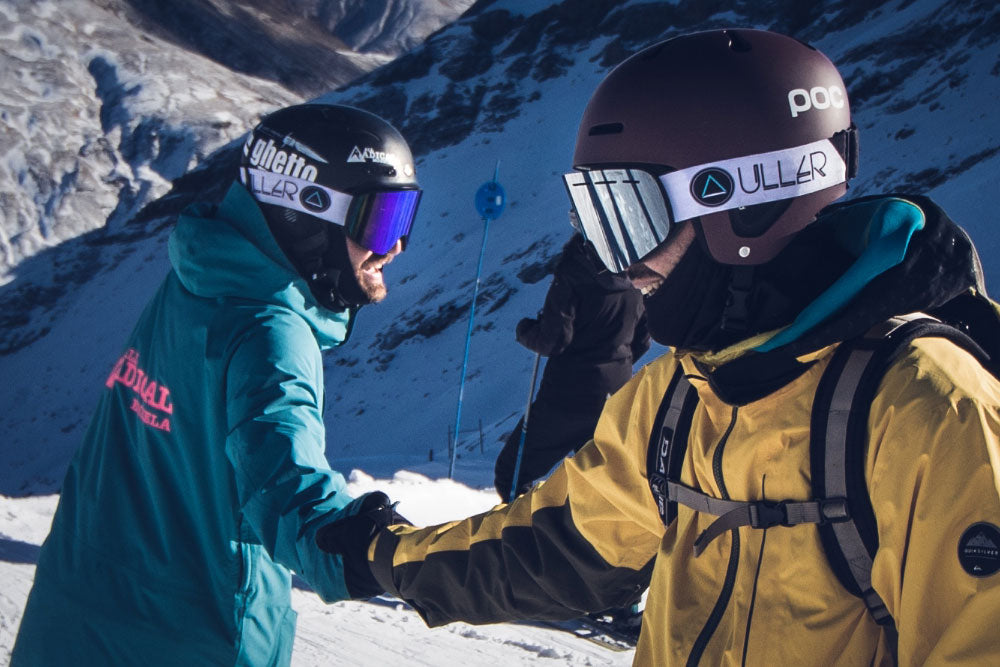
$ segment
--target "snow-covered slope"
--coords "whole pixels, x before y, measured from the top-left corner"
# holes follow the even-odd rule
[[[490,225],[462,414],[463,439],[455,479],[473,490],[489,489],[498,444],[523,408],[533,356],[512,340],[515,321],[538,310],[547,288],[547,266],[567,236],[566,201],[559,175],[569,168],[577,122],[591,92],[609,67],[644,45],[691,29],[739,25],[784,30],[816,45],[841,66],[861,132],[861,173],[852,194],[897,190],[927,191],[970,231],[982,254],[990,286],[1000,288],[1000,236],[993,230],[994,200],[1000,176],[1000,6],[981,0],[889,0],[885,2],[706,2],[481,0],[457,20],[405,55],[321,99],[361,106],[395,121],[419,154],[418,173],[425,195],[410,249],[389,267],[390,297],[382,304],[364,310],[351,342],[327,356],[329,460],[346,473],[358,468],[398,493],[397,470],[426,476],[405,513],[414,514],[436,494],[450,499],[449,510],[459,515],[483,509],[496,499],[488,490],[457,499],[444,493],[449,429],[454,425],[469,306],[484,229],[471,204],[474,191],[498,169],[510,201],[502,217]],[[142,305],[167,270],[164,247],[173,212],[200,192],[218,191],[231,167],[232,144],[140,213],[59,243],[38,243],[21,254],[0,295],[0,495],[6,496],[0,526],[0,587],[9,598],[0,600],[0,657],[5,636],[11,635],[53,496],[31,497],[56,492],[68,458],[80,439],[105,377]],[[298,664],[321,664],[324,650],[354,618],[374,618],[395,633],[424,637],[414,616],[363,606],[323,607],[303,593]],[[495,646],[496,663],[515,661],[507,649],[518,642],[466,628],[441,631],[430,644],[441,654],[414,656],[393,644],[389,653],[408,665],[476,659],[449,642],[462,632]],[[161,84],[169,91],[147,103],[166,106],[188,94],[185,87],[164,77],[147,77],[136,96],[127,96],[137,79],[119,73],[119,98],[129,102]],[[0,1],[0,40],[7,34],[30,57],[33,39],[10,12],[48,3]],[[97,118],[102,104],[80,82],[78,94],[53,91],[52,114],[60,107]],[[44,109],[46,81],[29,74],[13,81],[38,97],[16,122],[29,137],[35,108]],[[222,69],[214,95],[233,95],[234,106],[266,105],[264,93],[231,93],[240,77]],[[179,109],[175,126],[196,133],[213,119],[192,93],[188,113]],[[75,143],[66,163],[80,161],[77,171],[105,174],[115,162],[96,149],[79,158]],[[64,75],[57,50],[45,61],[53,81]],[[214,147],[238,136],[242,130],[232,118]],[[31,140],[55,155],[60,147],[40,136]],[[106,63],[122,62],[133,45],[123,45]],[[153,159],[127,170],[143,173]],[[185,157],[188,166],[207,151]],[[3,581],[8,565],[19,573]],[[112,147],[121,142],[112,125]],[[220,65],[206,61],[203,72]]]

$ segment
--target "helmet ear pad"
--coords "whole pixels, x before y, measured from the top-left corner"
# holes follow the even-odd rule
[[[329,236],[327,228],[331,224],[317,218],[302,214],[294,210],[269,204],[259,203],[260,207],[270,230],[278,245],[299,274],[305,277],[320,271],[323,257],[329,243]]]
[[[847,183],[799,197],[748,207],[742,211],[738,209],[701,216],[696,227],[699,238],[712,258],[719,263],[729,265],[757,265],[768,262],[776,257],[798,233],[812,223],[818,212],[844,195],[847,190]]]
[[[313,295],[323,307],[333,310],[343,310],[349,307],[368,304],[370,300],[358,281],[346,247],[347,240],[342,227],[294,210],[267,204],[259,204],[276,242],[295,269],[306,281]]]

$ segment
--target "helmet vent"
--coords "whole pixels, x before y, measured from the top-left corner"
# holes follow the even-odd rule
[[[614,123],[608,123],[596,125],[591,127],[588,133],[589,136],[595,136],[617,134],[623,133],[624,125],[619,122]]]
[[[736,52],[748,52],[752,50],[750,43],[738,32],[730,30],[722,31],[728,39],[728,45],[730,49]]]

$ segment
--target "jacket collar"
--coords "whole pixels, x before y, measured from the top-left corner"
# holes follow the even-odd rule
[[[727,403],[739,405],[763,398],[805,372],[827,347],[862,334],[872,326],[891,317],[917,311],[932,312],[974,289],[982,290],[981,272],[975,250],[967,235],[927,197],[896,195],[864,198],[825,209],[815,224],[836,224],[840,243],[858,258],[845,272],[831,280],[831,287],[800,312],[789,326],[741,342],[714,353],[690,353],[691,362],[707,379],[713,391]]]
[[[304,279],[300,277],[276,243],[256,202],[241,184],[234,182],[218,207],[196,203],[181,214],[168,242],[170,261],[180,281],[188,291],[205,298],[242,298],[287,308],[297,313],[309,324],[321,348],[333,347],[346,341],[353,325],[355,310],[333,311],[323,308],[317,303]]]

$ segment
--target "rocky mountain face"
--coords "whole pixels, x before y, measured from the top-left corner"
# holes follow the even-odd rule
[[[142,207],[167,192],[172,181],[239,136],[264,112],[335,89],[403,53],[466,9],[472,0],[364,2],[360,0],[253,0],[245,3],[216,0],[178,0],[168,3],[144,0],[0,0],[0,151],[0,284],[10,281],[13,268],[38,251],[97,228],[113,234]]]
[[[124,17],[132,25],[174,44],[178,47],[204,56],[234,71],[274,81],[307,97],[317,95],[350,81],[371,69],[373,63],[386,62],[418,45],[429,35],[457,17],[472,4],[472,0],[255,0],[236,2],[229,0],[174,0],[168,4],[158,0],[94,0],[95,4]],[[358,59],[359,53],[371,57]]]
[[[477,258],[489,240],[479,294],[465,397],[469,424],[481,418],[486,442],[493,443],[513,426],[522,408],[532,357],[512,340],[517,319],[537,312],[545,296],[547,270],[569,232],[565,214],[568,203],[559,175],[570,169],[577,124],[588,97],[609,68],[647,44],[692,30],[736,26],[780,30],[817,46],[841,67],[861,137],[861,169],[850,195],[908,190],[928,193],[968,229],[984,258],[988,283],[1000,286],[1000,236],[994,228],[996,187],[1000,171],[1000,5],[986,0],[757,1],[555,0],[480,0],[463,12],[454,2],[182,1],[171,3],[177,15],[202,9],[197,20],[171,21],[151,0],[0,1],[0,46],[11,64],[0,92],[0,172],[3,224],[0,248],[6,284],[0,285],[0,374],[15,379],[0,389],[0,403],[46,407],[0,415],[0,455],[17,458],[0,492],[56,486],[58,469],[78,441],[103,379],[139,310],[167,269],[164,246],[174,215],[191,200],[215,197],[231,180],[239,139],[256,115],[312,91],[314,68],[294,66],[257,49],[286,43],[288,26],[305,21],[303,59],[325,39],[341,41],[354,61],[376,68],[318,99],[362,107],[390,119],[412,143],[424,195],[411,246],[389,269],[390,298],[363,312],[353,340],[329,355],[327,412],[335,467],[374,466],[373,454],[402,453],[424,460],[444,446],[454,409]],[[451,11],[447,24],[392,61],[380,39],[392,34],[367,13],[383,7],[383,16],[404,16],[417,5]],[[471,208],[475,187],[492,176],[496,166],[510,201],[502,218],[486,229]],[[204,38],[215,34],[226,49]]]

